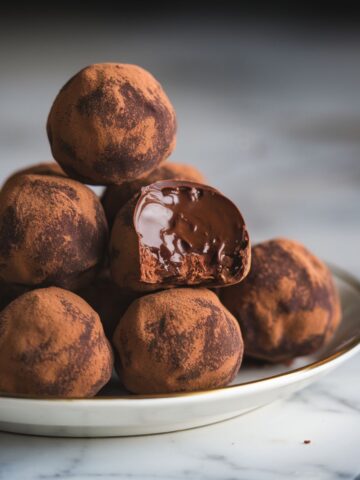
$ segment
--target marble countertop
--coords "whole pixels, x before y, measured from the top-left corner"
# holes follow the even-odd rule
[[[157,26],[139,23],[118,28],[117,24],[98,19],[96,25],[84,24],[82,28],[70,22],[63,24],[52,19],[51,25],[13,26],[1,16],[0,21],[0,57],[2,61],[0,95],[0,179],[16,168],[51,158],[44,127],[46,116],[54,95],[70,75],[86,64],[108,60],[138,63],[153,71],[164,84],[177,109],[179,124],[178,146],[173,159],[194,164],[204,171],[210,182],[224,191],[240,206],[255,241],[281,235],[298,239],[316,253],[360,277],[360,94],[359,32],[351,31],[334,33],[245,24],[238,27],[206,23],[185,25],[180,23]],[[215,425],[183,432],[148,437],[82,440],[39,438],[0,433],[0,479],[42,480],[49,479],[176,479],[273,480],[294,478],[305,479],[360,479],[360,402],[359,379],[360,359],[358,355],[327,377],[289,399],[244,416]]]

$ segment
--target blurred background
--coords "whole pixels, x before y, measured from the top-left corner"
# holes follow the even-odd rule
[[[205,11],[193,6],[165,12],[160,6],[145,7],[135,2],[131,7],[102,5],[102,11],[94,11],[88,6],[82,10],[63,2],[55,8],[39,9],[32,3],[24,8],[7,6],[0,17],[0,176],[2,181],[15,168],[51,159],[51,155],[45,131],[46,118],[55,95],[68,78],[87,64],[107,61],[139,64],[149,70],[160,80],[176,108],[178,117],[178,144],[172,160],[193,164],[205,173],[211,183],[233,199],[245,216],[254,242],[277,236],[285,236],[300,240],[318,255],[347,269],[360,276],[360,34],[359,23],[351,12],[296,11],[288,12],[273,5],[259,9],[250,2],[235,10],[222,3],[221,8]]]

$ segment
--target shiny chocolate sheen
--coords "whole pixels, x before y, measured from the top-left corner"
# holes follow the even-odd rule
[[[139,239],[140,256],[153,257],[153,266],[150,273],[147,263],[141,261],[141,281],[148,283],[158,283],[159,277],[163,283],[173,283],[177,285],[213,284],[222,285],[238,282],[248,273],[250,262],[250,245],[249,236],[243,219],[236,206],[219,192],[211,187],[191,182],[169,180],[157,182],[143,189],[134,212],[134,226]]]

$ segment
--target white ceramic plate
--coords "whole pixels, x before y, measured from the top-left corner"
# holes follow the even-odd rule
[[[152,434],[186,429],[214,423],[246,413],[298,391],[332,370],[360,350],[360,282],[336,268],[332,268],[341,295],[343,314],[343,322],[331,344],[315,355],[298,359],[290,366],[279,365],[275,366],[244,365],[232,385],[217,390],[184,394],[145,396],[131,396],[121,391],[114,385],[110,385],[102,397],[85,400],[43,400],[27,398],[0,397],[0,430],[29,434],[77,437],[102,437]]]

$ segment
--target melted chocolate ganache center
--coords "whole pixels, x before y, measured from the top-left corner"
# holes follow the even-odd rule
[[[190,261],[189,256],[192,256],[192,265],[198,265],[201,272],[198,281],[194,277],[192,283],[198,283],[207,279],[211,282],[215,280],[221,284],[227,283],[242,273],[244,269],[243,255],[249,244],[249,237],[242,217],[236,206],[229,200],[213,188],[191,182],[171,181],[163,181],[151,185],[143,190],[134,213],[134,224],[142,246],[150,251],[157,263],[157,272],[161,277],[163,281],[181,276],[181,270],[185,263]]]

